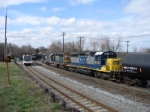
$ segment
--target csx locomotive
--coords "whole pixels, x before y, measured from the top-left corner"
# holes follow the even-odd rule
[[[98,52],[84,51],[86,52],[82,52],[78,53],[79,52],[69,53],[64,52],[62,53],[55,53],[48,55],[43,55],[47,57],[45,59],[45,63],[51,65],[70,71],[74,72],[75,71],[78,69],[89,71],[91,75],[97,77],[97,78],[101,78],[105,80],[107,79],[118,82],[123,82],[129,85],[147,85],[147,80],[150,80],[150,75],[148,75],[150,72],[150,61],[145,61],[149,58],[150,60],[150,54],[128,54],[123,60],[117,57],[116,53],[112,51]]]

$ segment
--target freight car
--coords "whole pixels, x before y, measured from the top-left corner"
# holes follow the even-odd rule
[[[123,60],[123,66],[125,75],[124,80],[124,82],[130,85],[147,85],[147,81],[150,80],[150,54],[146,53],[129,53],[131,54],[127,54]]]

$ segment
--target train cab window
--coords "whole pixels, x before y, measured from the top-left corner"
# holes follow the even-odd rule
[[[78,53],[71,53],[71,57],[78,57],[79,56]]]
[[[24,61],[31,61],[32,57],[31,59],[31,56],[25,56],[24,59]]]
[[[97,56],[95,56],[95,61],[100,61],[101,60],[101,56],[99,55]]]

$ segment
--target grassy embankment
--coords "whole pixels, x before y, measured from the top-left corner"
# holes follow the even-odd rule
[[[6,67],[6,63],[4,63],[0,62],[0,112],[60,112],[61,110],[59,109],[60,105],[55,103],[52,103],[49,95],[48,95],[43,92],[44,90],[41,88],[26,75],[12,62],[13,63],[9,63],[9,71],[10,75],[11,85],[8,84],[8,81]]]

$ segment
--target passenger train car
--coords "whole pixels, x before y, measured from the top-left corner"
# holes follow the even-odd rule
[[[26,65],[31,65],[32,63],[32,56],[30,55],[23,55],[23,64]]]

